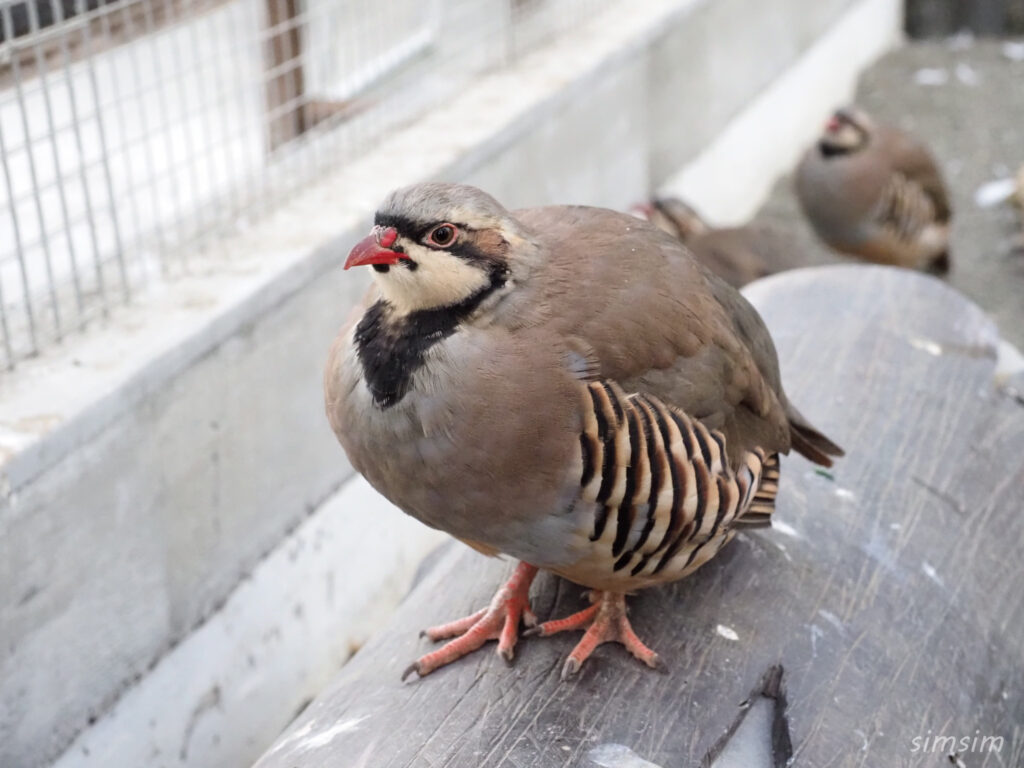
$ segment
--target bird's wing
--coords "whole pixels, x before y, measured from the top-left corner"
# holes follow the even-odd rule
[[[683,577],[711,558],[725,544],[734,528],[769,525],[777,487],[777,456],[767,457],[760,448],[744,454],[735,468],[728,459],[725,436],[646,393],[627,394],[617,383],[604,379],[586,382],[582,388],[578,495],[590,513],[581,519],[577,541],[586,542],[571,568],[563,569],[563,575],[599,589],[626,590]]]
[[[925,227],[939,220],[933,199],[922,185],[913,178],[901,172],[894,171],[889,176],[880,194],[872,216],[872,220],[882,236],[886,238],[891,251],[898,252],[916,241]]]
[[[897,132],[893,129],[885,138],[885,144],[893,171],[901,175],[920,188],[930,201],[933,208],[935,221],[942,223],[950,221],[952,212],[947,189],[940,171],[930,151],[916,139],[902,132]]]
[[[786,400],[781,385],[775,348],[761,318],[742,296],[698,263],[678,241],[634,217],[603,209],[580,207],[551,207],[515,212],[520,221],[536,233],[547,255],[530,287],[533,292],[528,303],[535,318],[561,336],[577,336],[593,349],[602,376],[618,380],[627,391],[646,392],[704,422],[709,428],[721,430],[727,436],[731,461],[739,462],[744,452],[759,447],[769,454],[788,451],[791,442]]]
[[[691,238],[687,245],[697,259],[705,266],[735,288],[739,288],[746,284],[775,271],[765,257],[766,253],[774,257],[770,243],[762,244],[747,227],[740,228],[715,229]]]

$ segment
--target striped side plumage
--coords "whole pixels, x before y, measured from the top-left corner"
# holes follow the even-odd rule
[[[935,220],[935,206],[920,184],[899,173],[893,173],[883,188],[873,215],[874,221],[896,240],[907,243],[913,242],[925,227]]]
[[[607,580],[627,589],[678,579],[713,557],[740,527],[769,525],[778,483],[778,459],[757,449],[747,453],[739,467],[730,467],[723,435],[649,395],[627,394],[613,381],[591,381],[584,386],[584,420],[580,438],[581,472],[581,500],[592,503],[596,510],[588,536],[592,547],[587,569],[604,564]]]

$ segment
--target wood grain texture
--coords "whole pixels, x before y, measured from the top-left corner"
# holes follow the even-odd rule
[[[514,666],[508,668],[489,648],[420,680],[400,683],[401,670],[428,647],[417,631],[483,606],[512,566],[453,545],[419,582],[387,627],[365,646],[257,765],[261,768],[448,766],[592,766],[591,749],[610,744],[624,745],[656,766],[697,766],[727,743],[751,693],[773,680],[775,745],[791,742],[796,766],[934,766],[950,764],[944,755],[920,748],[926,736],[1000,736],[1002,749],[961,755],[968,767],[1024,765],[1024,407],[992,386],[996,329],[978,308],[937,280],[902,270],[856,265],[797,270],[755,283],[746,290],[777,339],[787,391],[807,417],[848,451],[828,476],[797,456],[784,458],[775,529],[743,534],[714,561],[681,583],[642,592],[631,601],[636,632],[668,663],[668,674],[652,673],[615,645],[602,646],[572,683],[559,682],[560,665],[579,635],[521,639]],[[534,586],[534,608],[541,619],[565,616],[580,607],[580,589],[543,573]],[[771,673],[775,664],[783,667],[780,692]],[[784,750],[763,765],[783,764]]]

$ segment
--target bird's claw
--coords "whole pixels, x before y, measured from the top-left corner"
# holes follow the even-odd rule
[[[479,648],[489,640],[498,639],[497,653],[508,663],[512,662],[520,621],[531,627],[537,624],[536,616],[530,609],[528,599],[529,589],[537,569],[527,563],[520,563],[510,580],[497,591],[489,606],[461,619],[424,630],[420,635],[435,641],[452,638],[442,647],[421,657],[403,672],[403,681],[414,671],[421,677]]]
[[[625,595],[620,594],[595,592],[590,607],[563,619],[547,622],[529,631],[530,634],[548,635],[571,630],[585,630],[584,636],[574,648],[562,667],[561,678],[564,682],[578,673],[583,664],[600,644],[611,642],[619,642],[635,657],[653,669],[665,669],[659,656],[640,641],[633,630],[626,615]]]
[[[401,676],[401,681],[403,682],[414,672],[421,677],[422,673],[420,672],[419,661],[416,661],[409,665],[403,672]]]

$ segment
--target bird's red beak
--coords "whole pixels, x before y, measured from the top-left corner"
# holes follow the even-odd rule
[[[344,265],[345,270],[356,266],[382,264],[387,265],[393,265],[403,258],[407,258],[404,254],[391,249],[398,237],[397,231],[392,227],[383,227],[378,225],[374,227],[370,234],[355,245],[351,251]]]
[[[635,217],[643,220],[650,221],[655,213],[655,206],[650,202],[646,202],[642,203],[637,203],[631,206],[628,212]]]

